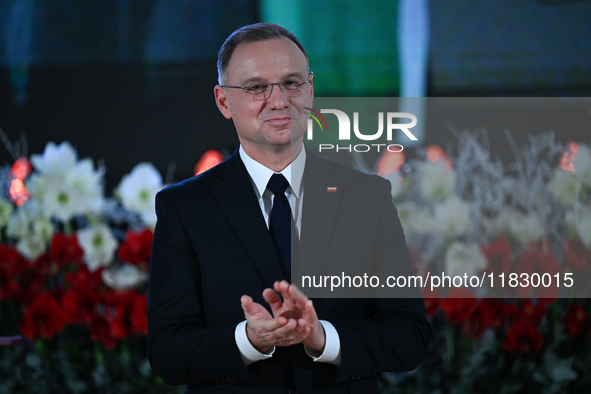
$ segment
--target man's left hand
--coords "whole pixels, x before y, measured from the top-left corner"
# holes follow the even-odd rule
[[[287,318],[292,318],[298,320],[298,325],[302,325],[310,328],[310,333],[302,342],[306,347],[323,353],[326,340],[324,329],[319,320],[312,301],[307,298],[296,286],[285,281],[274,283],[274,290],[282,296],[284,302],[270,289],[266,290],[264,294],[266,301],[270,304],[274,317],[283,316]]]

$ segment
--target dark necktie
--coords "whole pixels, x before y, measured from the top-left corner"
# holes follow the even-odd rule
[[[274,196],[272,209],[270,219],[269,230],[280,262],[282,266],[282,270],[285,277],[289,278],[291,270],[291,250],[292,230],[291,226],[292,220],[290,205],[284,193],[289,185],[285,177],[281,174],[273,174],[267,186]]]

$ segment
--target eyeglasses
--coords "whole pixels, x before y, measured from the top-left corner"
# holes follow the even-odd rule
[[[296,79],[290,79],[282,82],[272,83],[256,83],[246,86],[239,86],[219,85],[225,88],[233,88],[242,89],[246,94],[254,100],[267,100],[272,94],[274,86],[277,85],[285,96],[290,97],[295,97],[301,95],[304,91],[307,83],[311,82],[313,78],[313,72],[309,72],[307,81],[300,81]]]

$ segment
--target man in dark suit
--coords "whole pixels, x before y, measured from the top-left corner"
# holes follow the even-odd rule
[[[410,267],[401,226],[391,201],[389,182],[377,177],[366,175],[314,156],[303,148],[303,136],[307,123],[306,107],[312,108],[313,86],[304,49],[293,35],[278,25],[258,24],[239,29],[228,38],[220,51],[218,63],[219,85],[215,87],[216,102],[223,115],[234,122],[241,146],[229,159],[206,173],[163,190],[156,197],[157,222],[153,242],[148,313],[149,358],[154,371],[170,384],[187,384],[188,393],[378,393],[376,373],[383,371],[410,370],[418,365],[428,346],[430,331],[421,299],[307,299],[302,291],[284,280],[289,278],[290,256],[286,256],[277,222],[278,212],[286,206],[292,220],[292,233],[303,248],[299,258],[315,258],[307,250],[318,251],[318,241],[325,243],[330,256],[333,238],[341,238],[348,221],[330,207],[355,205],[363,214],[361,247],[349,253],[359,258],[378,258],[399,266]],[[338,184],[341,192],[326,194],[326,187]],[[319,222],[323,237],[311,236]],[[289,219],[280,226],[290,226]]]

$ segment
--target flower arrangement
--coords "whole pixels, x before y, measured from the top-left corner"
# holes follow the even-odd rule
[[[417,370],[408,374],[383,374],[384,392],[392,393],[403,392],[554,393],[591,391],[591,333],[590,306],[586,292],[591,264],[591,195],[591,151],[588,146],[571,143],[565,147],[557,143],[552,133],[531,137],[528,145],[520,151],[507,134],[515,155],[515,162],[508,166],[492,160],[486,146],[484,133],[455,132],[459,141],[457,155],[453,157],[437,147],[429,147],[419,152],[418,158],[402,165],[403,161],[382,157],[379,172],[393,183],[392,191],[406,235],[412,262],[417,274],[444,272],[449,275],[466,275],[525,273],[529,278],[546,274],[572,278],[580,285],[569,288],[520,282],[514,287],[506,286],[501,293],[498,288],[451,288],[447,294],[436,288],[423,290],[427,312],[435,333],[427,358]]]
[[[0,171],[0,263],[0,336],[23,335],[25,340],[0,351],[0,392],[181,392],[167,386],[151,371],[147,358],[147,284],[154,217],[154,194],[164,186],[160,175],[149,162],[138,164],[120,183],[112,198],[105,197],[103,187],[104,168],[95,166],[91,159],[80,160],[72,147],[66,142],[59,145],[48,143],[43,154],[20,159]],[[392,182],[392,195],[402,221],[414,269],[420,274],[444,271],[450,275],[511,272],[572,274],[582,284],[591,278],[591,152],[587,145],[559,145],[551,133],[535,137],[521,151],[513,144],[516,162],[507,167],[491,158],[480,133],[457,132],[459,143],[456,156],[432,146],[419,151],[417,159],[406,161],[401,154],[383,154],[377,171]],[[590,304],[579,293],[559,294],[553,289],[525,285],[504,293],[483,293],[463,288],[453,288],[447,293],[424,290],[425,304],[434,333],[428,356],[417,371],[381,374],[383,392],[469,392],[496,393],[545,392],[591,392]]]
[[[0,358],[0,392],[165,392],[170,389],[152,373],[147,360],[147,285],[153,230],[155,219],[154,196],[163,187],[161,175],[150,163],[141,163],[123,178],[116,191],[117,199],[105,197],[103,187],[104,168],[96,168],[90,158],[79,160],[73,147],[66,141],[58,145],[49,142],[42,155],[32,155],[29,162],[24,158],[19,159],[11,169],[5,169],[0,206],[0,335],[23,335],[26,341],[3,349]]]

